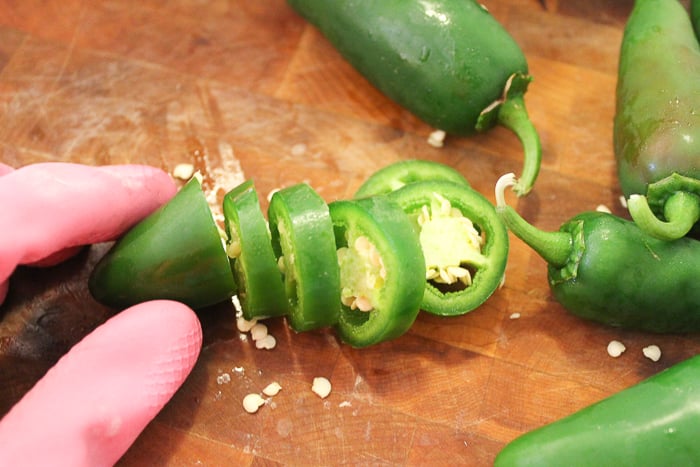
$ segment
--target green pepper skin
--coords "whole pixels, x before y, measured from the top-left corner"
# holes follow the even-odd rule
[[[341,340],[354,347],[364,347],[399,337],[409,329],[418,315],[423,294],[425,275],[425,264],[417,233],[409,219],[398,205],[383,196],[379,195],[355,200],[340,200],[330,203],[329,207],[334,226],[337,247],[347,246],[349,231],[356,236],[366,236],[374,245],[381,256],[386,273],[383,287],[380,289],[374,309],[370,311],[352,310],[343,304],[336,329]]]
[[[225,218],[225,227],[228,238],[227,244],[231,249],[231,243],[235,242],[238,253],[237,257],[231,260],[234,278],[238,288],[237,294],[242,310],[243,317],[248,320],[286,315],[287,311],[287,302],[283,282],[271,244],[270,234],[264,217],[260,207],[258,195],[252,180],[247,180],[227,193],[223,201],[223,211]]]
[[[441,316],[455,316],[462,315],[473,310],[482,304],[496,291],[503,281],[508,256],[509,244],[507,229],[499,217],[493,205],[480,193],[463,185],[444,180],[426,180],[408,184],[402,188],[391,193],[388,197],[400,205],[414,222],[423,206],[429,206],[434,193],[439,194],[450,202],[453,208],[458,209],[464,217],[469,218],[485,239],[481,254],[484,258],[483,264],[469,265],[475,269],[471,285],[461,290],[442,291],[430,281],[424,281],[426,290],[421,307],[424,311]]]
[[[498,21],[475,0],[333,0],[288,0],[289,5],[324,34],[345,59],[381,92],[433,127],[454,135],[470,135],[500,124],[514,131],[525,145],[525,163],[519,195],[530,190],[539,170],[541,151],[539,138],[527,116],[523,96],[530,80],[526,58],[518,45]]]
[[[677,0],[637,0],[626,25],[620,50],[613,135],[619,182],[625,197],[635,194],[648,196],[651,209],[661,219],[673,215],[663,211],[667,198],[677,190],[695,195],[695,212],[700,209],[700,99],[700,47],[687,11]],[[666,184],[664,190],[647,193],[648,186],[675,175],[683,177],[682,184]],[[651,231],[638,213],[630,206],[631,215],[646,230]],[[688,230],[697,220],[697,212],[693,219],[686,221]],[[676,216],[683,217],[688,208],[682,208]]]
[[[379,194],[388,194],[408,184],[420,181],[433,180],[446,180],[469,187],[469,183],[460,172],[447,165],[432,161],[416,159],[410,159],[396,162],[383,167],[369,176],[356,192],[354,198],[373,196]]]
[[[288,303],[288,319],[290,327],[299,332],[335,325],[340,311],[340,283],[333,225],[327,204],[309,185],[302,183],[281,189],[273,194],[268,209],[268,218],[271,236],[271,244],[277,259],[281,258],[284,266],[284,277],[285,291]]]
[[[638,467],[653,466],[684,466],[697,465],[700,454],[700,444],[698,440],[698,422],[700,415],[700,356],[695,356],[671,367],[633,386],[560,420],[525,434],[509,443],[496,457],[494,467],[535,467],[560,465],[570,467],[582,466],[617,467],[626,465]]]
[[[695,30],[696,36],[700,41],[700,0],[691,0],[690,9],[691,18]]]
[[[170,299],[182,302],[194,308],[200,308],[222,302],[231,298],[237,289],[221,238],[205,196],[197,179],[193,177],[170,201],[134,227],[121,238],[114,245],[98,263],[91,274],[88,284],[90,292],[97,301],[112,307],[124,308],[147,300],[158,299]]]

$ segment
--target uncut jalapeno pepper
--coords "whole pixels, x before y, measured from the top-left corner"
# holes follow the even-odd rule
[[[642,229],[660,238],[673,239],[685,236],[700,218],[700,78],[700,47],[687,11],[677,0],[637,0],[625,28],[620,52],[613,137],[619,180],[632,217]]]
[[[356,200],[341,200],[330,203],[329,208],[334,227],[337,250],[337,259],[340,269],[341,300],[342,306],[336,329],[341,340],[355,347],[364,347],[398,337],[409,329],[419,312],[424,288],[425,265],[417,234],[412,224],[399,206],[385,197],[380,195]]]
[[[516,193],[523,195],[531,189],[540,170],[541,146],[538,134],[528,117],[524,101],[524,94],[531,79],[526,59],[520,47],[497,20],[475,0],[366,0],[362,1],[288,0],[289,4],[303,17],[318,28],[349,63],[380,91],[430,125],[451,134],[468,135],[487,130],[497,124],[507,127],[519,137],[525,149],[524,165]]]
[[[428,180],[446,180],[469,187],[469,183],[459,171],[447,165],[432,161],[416,159],[409,159],[396,162],[383,167],[371,174],[358,189],[353,197],[358,198],[379,194],[388,194],[410,183]]]
[[[273,193],[268,209],[268,216],[273,250],[283,273],[286,295],[288,302],[288,317],[290,326],[296,331],[304,331],[334,325],[337,321],[340,308],[340,282],[333,226],[327,204],[308,184],[300,183]]]
[[[120,238],[94,268],[88,282],[90,292],[96,300],[109,306],[124,308],[147,300],[158,299],[170,299],[182,302],[194,308],[199,308],[225,301],[235,293],[236,287],[221,237],[198,179],[193,178],[167,203],[139,223]]]
[[[259,199],[252,180],[247,180],[226,194],[223,201],[223,209],[227,238],[227,254],[231,259],[234,278],[238,288],[237,295],[241,306],[243,317],[248,320],[283,315],[287,313],[287,302],[282,278],[272,246],[269,231],[259,203]]]
[[[700,356],[696,356],[677,364],[637,384],[562,419],[529,432],[511,442],[496,456],[495,467],[522,466],[616,466],[627,465],[639,467],[650,466],[685,466],[696,465],[700,456],[700,444],[698,440],[698,409],[700,402]]]
[[[505,203],[503,190],[512,179],[512,174],[501,178],[496,188],[497,210],[510,230],[538,253],[548,264],[549,286],[558,302],[573,315],[608,325],[659,333],[700,331],[700,241],[687,237],[671,241],[664,241],[645,233],[633,222],[602,212],[584,212],[564,223],[557,232],[544,232],[529,224]]]
[[[461,315],[475,309],[490,297],[503,281],[509,248],[509,242],[506,228],[496,213],[494,206],[481,194],[463,185],[443,180],[427,180],[408,184],[387,196],[394,201],[406,212],[419,232],[420,241],[426,264],[425,291],[421,308],[429,313],[445,316]]]

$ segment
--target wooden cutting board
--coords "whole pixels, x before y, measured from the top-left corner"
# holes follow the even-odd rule
[[[372,171],[400,159],[420,158],[444,162],[460,170],[476,189],[493,201],[493,186],[500,174],[521,168],[521,145],[511,133],[499,128],[473,138],[449,138],[441,150],[425,144],[431,129],[386,99],[355,73],[319,34],[279,0],[246,1],[142,0],[138,2],[77,0],[16,2],[0,0],[0,161],[17,167],[42,161],[74,161],[88,164],[147,163],[171,171],[179,163],[193,163],[205,172],[207,191],[220,194],[246,178],[253,178],[261,193],[306,180],[328,201],[349,196]],[[558,419],[699,352],[698,336],[660,336],[612,329],[571,317],[552,299],[547,285],[545,263],[513,236],[505,285],[485,305],[465,316],[447,319],[422,314],[406,336],[360,351],[339,343],[330,331],[294,334],[281,318],[267,322],[278,346],[265,352],[236,330],[232,305],[226,304],[199,311],[206,339],[199,361],[186,383],[122,459],[121,465],[489,465],[503,445],[523,432]],[[543,229],[554,229],[574,214],[603,205],[623,216],[612,150],[612,123],[619,42],[631,1],[542,2],[534,0],[483,1],[524,48],[534,79],[525,101],[543,142],[543,166],[534,193],[513,203],[528,220]],[[64,264],[46,270],[20,269],[13,278],[8,301],[0,309],[0,414],[4,414],[66,350],[116,311],[94,304],[86,289],[86,276],[107,245],[96,246]],[[275,381],[284,389],[255,415],[244,412],[241,399]],[[322,400],[310,390],[316,376],[328,377],[334,387],[329,397]],[[623,342],[628,350],[619,358],[610,358],[605,347],[613,339]],[[660,362],[643,357],[642,348],[652,343],[662,348]]]

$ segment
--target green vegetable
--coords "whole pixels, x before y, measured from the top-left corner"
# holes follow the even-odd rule
[[[340,282],[333,225],[327,204],[309,185],[302,183],[282,189],[274,193],[269,204],[268,215],[272,246],[283,273],[289,312],[288,317],[290,326],[296,331],[304,331],[333,325],[337,322],[340,308]]]
[[[408,218],[397,204],[380,195],[356,200],[341,200],[332,202],[329,207],[334,226],[340,275],[342,308],[336,328],[341,339],[354,347],[364,347],[397,337],[409,329],[419,312],[424,288],[425,265],[417,234]]]
[[[642,229],[655,236],[667,240],[679,238],[687,234],[700,218],[700,79],[700,48],[687,12],[677,0],[637,0],[625,28],[620,54],[614,125],[614,146],[618,169],[618,177],[624,194],[629,198],[628,205],[631,216]]]
[[[700,40],[700,0],[691,0],[690,5],[690,11],[691,17],[697,38]]]
[[[534,466],[538,467],[559,465],[573,467],[580,466],[615,467],[627,465],[636,467],[655,466],[686,466],[697,465],[700,458],[700,444],[698,440],[698,421],[700,405],[700,356],[696,356],[671,367],[631,387],[565,418],[525,434],[508,444],[498,455],[495,461],[495,467]]]
[[[700,330],[700,242],[686,236],[673,241],[665,241],[646,234],[634,223],[607,213],[597,212],[582,213],[563,224],[558,232],[543,232],[530,225],[505,203],[503,196],[504,185],[510,183],[507,175],[497,183],[497,211],[511,231],[537,252],[548,264],[549,285],[555,297],[569,312],[580,317],[609,325],[654,332],[691,332]]]
[[[446,180],[469,187],[469,183],[460,172],[447,165],[425,160],[412,159],[403,160],[387,165],[370,175],[355,193],[356,198],[366,197],[378,194],[388,194],[408,184],[420,181],[431,180]]]
[[[134,227],[121,238],[96,265],[89,280],[89,290],[96,300],[109,306],[123,308],[148,300],[157,299],[170,299],[180,301],[194,308],[200,308],[227,300],[235,293],[236,287],[222,240],[199,181],[194,177],[170,201]]]
[[[408,184],[389,195],[409,216],[420,233],[420,243],[426,261],[425,292],[421,306],[423,310],[437,315],[452,316],[464,314],[481,305],[503,282],[509,247],[507,231],[491,203],[478,192],[464,185],[442,180],[427,180]]]
[[[514,189],[521,196],[532,188],[540,168],[541,150],[539,137],[526,112],[524,94],[531,79],[526,59],[520,47],[496,19],[475,0],[335,0],[288,0],[289,4],[302,16],[318,28],[343,56],[370,82],[383,93],[432,126],[451,134],[468,135],[487,130],[498,123],[514,131],[524,145],[525,156],[521,182]]]
[[[237,295],[242,309],[243,317],[248,320],[284,315],[287,311],[287,301],[283,281],[271,243],[270,234],[259,203],[259,199],[252,180],[247,180],[226,194],[223,201],[223,208],[227,238],[227,252],[232,261],[232,269],[238,288]]]

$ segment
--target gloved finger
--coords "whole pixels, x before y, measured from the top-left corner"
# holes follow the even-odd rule
[[[140,165],[120,165],[96,167],[69,163],[40,163],[26,166],[0,176],[0,201],[2,208],[0,219],[0,283],[6,281],[18,265],[37,263],[47,258],[63,260],[66,252],[75,253],[77,247],[115,239],[126,230],[169,200],[178,191],[175,183],[167,173],[157,168]]]
[[[145,427],[163,407],[185,380],[196,362],[202,345],[202,331],[198,318],[192,310],[179,302],[160,300],[136,305],[116,315],[75,345],[30,391],[0,422],[0,465],[102,466],[114,464],[126,451]]]
[[[8,165],[1,162],[0,163],[0,176],[4,175],[13,171],[15,169],[14,168]]]

